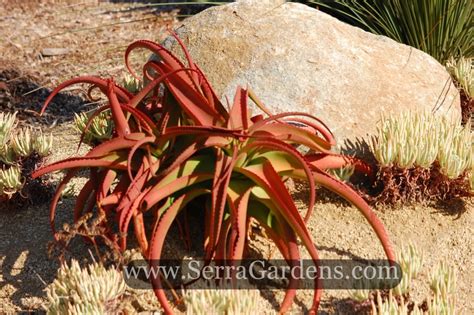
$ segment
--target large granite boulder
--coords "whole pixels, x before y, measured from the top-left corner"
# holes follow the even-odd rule
[[[195,62],[199,64],[219,94],[232,100],[236,85],[250,86],[273,112],[294,111],[304,111],[315,115],[325,121],[334,133],[339,143],[344,139],[353,139],[374,131],[381,114],[388,115],[407,110],[427,110],[460,118],[460,107],[459,94],[444,67],[427,54],[414,48],[398,43],[386,37],[375,35],[344,23],[322,12],[302,4],[271,0],[243,0],[221,6],[211,8],[185,20],[177,32],[186,45]],[[165,46],[169,47],[182,58],[182,54],[174,39],[170,37],[165,42]]]

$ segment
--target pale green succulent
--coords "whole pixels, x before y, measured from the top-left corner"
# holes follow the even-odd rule
[[[111,138],[113,130],[113,123],[110,111],[104,111],[94,118],[91,123],[85,134],[84,139],[85,143],[91,144],[96,140],[100,142]],[[75,127],[79,132],[84,133],[88,121],[90,116],[84,112],[79,114],[75,114]]]
[[[51,152],[52,147],[53,143],[53,138],[52,134],[46,135],[41,132],[39,132],[39,134],[35,136],[34,140],[33,141],[33,145],[34,151],[36,151],[40,156],[44,157],[50,154]]]
[[[32,135],[31,129],[27,128],[22,129],[18,130],[11,140],[11,146],[15,154],[20,157],[26,157],[31,155],[34,151],[34,142],[35,138]]]
[[[357,289],[355,290],[351,290],[349,291],[351,299],[356,301],[358,302],[362,302],[368,300],[370,296],[370,290],[362,289]]]
[[[131,75],[127,73],[123,76],[122,80],[122,84],[124,88],[133,94],[137,93],[139,91],[143,88],[143,84],[142,82]]]
[[[372,300],[371,303],[372,309],[371,314],[374,315],[423,315],[424,313],[415,302],[413,306],[411,311],[408,304],[402,298],[399,303],[395,297],[392,293],[392,291],[389,291],[389,295],[387,299],[383,301],[381,296],[380,291],[377,291],[376,297],[377,301],[377,306]],[[441,315],[440,313],[436,315]]]
[[[17,157],[15,153],[11,147],[7,144],[2,147],[4,148],[0,148],[0,161],[8,165],[12,165],[16,163]]]
[[[376,297],[377,301],[377,305],[375,305],[374,301],[371,301],[372,311],[372,315],[408,315],[408,308],[406,304],[402,302],[400,306],[397,301],[393,296],[392,291],[389,291],[388,299],[383,302],[380,291],[377,291]]]
[[[24,182],[23,184],[21,173],[21,169],[16,166],[12,166],[7,169],[0,169],[0,195],[5,195],[10,196],[16,193],[22,189]]]
[[[113,314],[119,311],[120,301],[125,292],[126,286],[122,274],[114,268],[106,269],[103,265],[96,263],[89,265],[88,268],[81,268],[76,260],[72,260],[71,265],[63,264],[59,270],[57,277],[51,285],[46,289],[48,302],[46,308],[48,314]]]
[[[456,60],[452,57],[450,57],[446,64],[447,69],[450,73],[459,83],[463,90],[467,93],[469,97],[473,97],[474,93],[474,58],[471,57],[469,58],[462,57]]]
[[[210,289],[188,290],[183,298],[186,304],[186,314],[189,315],[212,314],[243,315],[251,315],[255,314],[258,307],[258,297],[259,295],[257,290],[245,290],[241,289],[237,290],[226,289],[208,288]]]
[[[399,285],[393,289],[394,295],[402,295],[409,292],[411,285],[412,280],[417,277],[420,271],[421,271],[423,258],[422,255],[416,248],[413,244],[409,244],[407,247],[403,246],[401,251],[397,252],[397,261],[399,264],[403,273],[401,281]]]
[[[16,126],[17,125],[16,116],[16,112],[12,114],[10,113],[0,113],[0,150],[5,147],[10,138],[11,134],[13,130]]]
[[[456,269],[449,265],[444,261],[437,266],[437,268],[432,271],[430,275],[430,287],[434,294],[439,296],[445,299],[450,295],[454,294],[456,287]]]
[[[371,290],[374,286],[373,280],[370,280],[364,277],[359,278],[361,279],[353,279],[352,282],[352,288],[354,289],[349,290],[349,294],[351,298],[352,299],[358,302],[362,302],[367,301],[370,297]]]
[[[330,172],[340,180],[346,182],[348,182],[355,171],[355,167],[353,165],[349,165],[344,167],[336,169],[332,169]]]
[[[372,139],[370,145],[375,157],[381,166],[397,166],[403,168],[411,168],[417,166],[427,169],[436,161],[440,164],[441,172],[451,179],[457,178],[465,172],[473,168],[473,138],[470,123],[463,127],[456,123],[451,121],[444,117],[439,117],[430,113],[418,113],[406,112],[397,117],[383,118],[376,134]]]
[[[429,301],[427,314],[430,315],[453,315],[457,314],[455,304],[455,300],[454,296],[443,297],[439,295],[435,294]]]

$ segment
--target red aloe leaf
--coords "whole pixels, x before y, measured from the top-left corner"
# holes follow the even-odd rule
[[[300,144],[304,145],[313,150],[319,152],[330,153],[331,145],[324,139],[301,128],[282,123],[273,123],[269,124],[265,124],[257,129],[249,128],[253,130],[251,133],[249,130],[249,135],[255,137],[271,137],[282,141],[286,141],[292,143]]]
[[[196,189],[184,194],[175,201],[159,219],[158,223],[157,223],[153,232],[150,244],[148,256],[150,267],[155,270],[159,270],[161,255],[165,239],[168,232],[179,211],[195,198],[209,191],[203,189]],[[152,285],[155,293],[166,314],[171,314],[172,310],[165,294],[159,277],[152,277]]]
[[[130,128],[128,122],[122,109],[114,89],[115,85],[111,79],[108,82],[107,96],[108,96],[112,113],[112,117],[114,121],[115,126],[115,130],[116,130],[119,137],[122,137],[126,135],[130,134]]]
[[[288,224],[284,224],[284,220],[278,219],[273,220],[271,227],[268,225],[266,217],[271,210],[262,204],[254,202],[252,205],[250,214],[254,217],[265,230],[266,233],[273,241],[290,267],[295,265],[300,259],[299,250],[296,241],[295,235]],[[285,296],[281,304],[280,313],[282,314],[286,312],[291,305],[296,294],[296,290],[298,283],[297,277],[293,278],[291,273],[290,275],[290,279]],[[315,281],[315,292],[313,306],[314,310],[318,307],[322,291],[321,281],[318,277]],[[317,259],[314,265],[319,266]],[[273,211],[273,213],[277,213],[277,211]]]
[[[228,243],[232,244],[236,241],[234,240],[231,235],[229,243],[227,240],[228,239],[231,232],[231,229],[232,223],[229,217],[223,220],[220,237],[217,243],[214,258],[217,261],[225,261],[229,255],[228,250]]]
[[[75,84],[84,83],[92,84],[100,88],[101,91],[105,94],[107,94],[108,84],[107,80],[91,76],[82,76],[84,77],[79,77],[66,81],[62,83],[53,90],[46,100],[39,114],[43,114],[49,104],[54,97],[62,90],[67,87]],[[129,101],[129,96],[121,90],[121,89],[114,85],[113,87],[114,91],[122,101],[126,102]]]
[[[232,222],[232,234],[230,246],[231,246],[231,252],[229,256],[231,260],[238,260],[242,259],[244,251],[244,247],[246,238],[246,227],[248,207],[250,195],[252,187],[249,187],[246,191],[235,200],[230,203],[231,216]]]
[[[310,127],[313,132],[319,132],[324,138],[331,146],[335,146],[336,145],[336,141],[333,134],[332,133],[328,128],[327,126],[323,124],[320,120],[317,120],[317,123],[314,123],[302,118],[294,117],[291,118],[282,120],[285,123],[292,123],[292,122],[301,124],[305,126],[306,128]],[[314,118],[316,117],[311,117]]]
[[[186,59],[188,63],[189,68],[193,69],[194,70],[196,69],[195,65],[186,47],[182,41],[177,35],[174,31],[171,31],[172,36],[176,39],[181,48],[185,55]],[[199,80],[200,82],[199,77],[195,72],[191,73],[191,78],[196,87],[200,87]]]
[[[113,153],[99,157],[89,157],[71,158],[60,161],[43,167],[36,170],[31,174],[32,178],[37,178],[47,173],[67,169],[71,169],[85,167],[106,167],[114,169],[125,170],[127,169],[127,160],[123,153],[119,153],[111,152]]]
[[[173,75],[167,77],[164,81],[170,91],[185,113],[198,125],[212,126],[218,124],[222,125],[225,120],[216,109],[210,106],[207,99],[179,76],[177,75]],[[156,66],[164,68],[160,73],[166,73],[172,71],[164,64],[155,64]]]
[[[233,168],[235,164],[237,153],[237,149],[234,145],[233,152],[233,156],[226,155],[222,150],[218,150],[217,154],[212,190],[212,202],[211,215],[209,220],[211,224],[211,227],[209,237],[209,245],[207,248],[206,259],[212,259],[211,254],[214,252],[217,241],[219,239],[220,231],[225,209],[228,187]]]
[[[253,142],[246,146],[246,149],[249,149],[253,147],[265,147],[273,150],[277,150],[285,152],[298,161],[306,175],[309,184],[310,196],[308,205],[308,209],[305,217],[305,221],[308,221],[310,217],[315,203],[316,197],[315,193],[316,189],[313,176],[310,165],[303,155],[290,145],[280,141],[270,138],[264,139]],[[278,161],[268,161],[271,163],[278,163]]]
[[[202,126],[175,126],[171,127],[168,127],[165,131],[159,138],[158,147],[162,147],[166,142],[173,138],[184,135],[192,135],[197,136],[201,135],[206,136],[211,136],[215,137],[219,136],[224,137],[231,137],[235,138],[246,137],[238,130],[230,130],[226,128]]]
[[[307,249],[313,260],[318,261],[318,255],[304,221],[297,209],[291,196],[288,192],[277,172],[275,171],[270,162],[265,162],[262,164],[248,166],[241,168],[236,166],[236,170],[251,179],[259,186],[264,189],[274,204],[274,208],[282,216],[301,239],[304,245]]]
[[[208,99],[210,104],[219,112],[219,114],[227,120],[229,116],[229,114],[226,108],[221,103],[219,98],[205,75],[198,65],[196,65],[197,70],[200,74],[201,78],[203,81],[202,87],[205,95],[206,95]],[[209,95],[210,93],[211,97]]]
[[[134,221],[134,227],[135,235],[140,246],[142,255],[147,258],[148,252],[148,242],[146,236],[145,228],[143,218],[143,213],[139,212],[135,212],[133,217]]]
[[[389,261],[394,262],[396,261],[392,246],[390,242],[389,237],[382,223],[363,198],[356,193],[352,188],[347,185],[320,171],[315,170],[314,177],[317,183],[334,192],[345,199],[359,209],[371,226],[379,239],[382,245],[386,255]]]
[[[239,86],[236,93],[234,98],[234,102],[231,110],[229,114],[229,119],[227,127],[231,129],[241,129],[248,130],[250,123],[248,115],[248,103],[247,105],[248,97],[248,92],[244,89]]]
[[[177,157],[173,158],[173,163],[169,166],[159,174],[162,177],[167,175],[178,167],[187,160],[194,155],[200,150],[205,148],[214,147],[223,147],[229,144],[229,140],[223,137],[210,136],[202,142],[198,140],[192,144],[180,153]]]
[[[58,240],[57,238],[55,226],[55,216],[57,205],[62,195],[62,192],[68,183],[75,175],[78,171],[78,169],[73,169],[68,171],[62,180],[57,187],[57,188],[51,202],[50,207],[50,226],[53,233],[55,239]]]
[[[129,105],[132,107],[136,107],[151,91],[155,89],[166,79],[172,76],[178,76],[183,73],[187,73],[189,72],[194,73],[198,71],[188,68],[179,68],[175,69],[169,68],[162,64],[158,63],[154,61],[149,61],[145,64],[144,69],[151,68],[161,76],[157,77],[152,77],[148,75],[148,72],[145,72],[145,75],[150,77],[151,81],[130,100]]]
[[[116,206],[120,201],[127,190],[130,184],[130,179],[126,176],[121,176],[120,180],[119,181],[113,190],[109,195],[105,196],[98,201],[98,206],[100,207],[109,209],[113,207],[114,210],[116,210]]]
[[[117,177],[118,173],[114,170],[105,170],[103,176],[100,181],[99,186],[97,197],[97,201],[99,204],[101,199],[106,197],[114,181]]]
[[[93,181],[92,180],[88,180],[84,185],[76,199],[73,215],[74,220],[75,224],[80,218],[83,212],[85,206],[87,202],[88,201],[95,190],[95,185]]]
[[[107,141],[100,144],[89,151],[86,156],[89,157],[99,157],[107,154],[111,152],[124,149],[128,149],[134,146],[137,140],[139,140],[146,136],[144,133],[134,133],[127,135],[127,137],[119,137],[113,138]]]
[[[309,118],[318,124],[311,124],[315,129],[323,134],[329,133],[329,138],[333,139],[334,138],[328,126],[320,119],[310,114],[302,112],[284,112],[286,113],[281,113],[273,115],[269,115],[266,119],[258,120],[250,129],[259,129],[262,125],[267,124],[273,122],[281,122],[282,119],[288,119],[288,117],[293,117],[291,120],[297,119],[303,117]]]
[[[298,247],[296,245],[296,236],[294,231],[285,219],[283,215],[277,209],[271,199],[265,200],[260,199],[261,202],[253,202],[251,208],[250,215],[256,219],[262,227],[264,227],[267,234],[275,243],[285,259],[290,266],[294,266],[300,259]],[[290,307],[296,293],[296,289],[298,284],[297,279],[291,279],[284,299],[281,305],[280,313],[285,313],[288,308]],[[322,293],[322,279],[318,277],[315,280],[315,291],[313,297],[313,304],[311,309],[314,313],[318,309]],[[311,256],[316,267],[319,267],[319,257],[316,248],[313,243],[314,248],[314,252]],[[268,221],[268,217],[271,212],[272,214],[271,221]],[[291,247],[287,245],[294,243]]]
[[[183,176],[175,180],[171,183],[165,184],[160,183],[156,185],[149,190],[142,200],[142,204],[141,209],[149,209],[165,198],[171,195],[180,190],[190,186],[213,178],[213,174],[209,172],[210,173],[196,173],[192,175]]]
[[[341,168],[345,167],[349,165],[354,166],[354,169],[358,172],[360,172],[372,177],[374,174],[372,167],[362,160],[355,157],[336,154],[330,154],[332,155],[325,154],[321,154],[317,153],[305,156],[312,166],[318,169],[324,170]]]
[[[156,54],[166,65],[173,70],[185,68],[183,64],[168,50],[162,46],[154,42],[147,40],[139,40],[134,42],[128,46],[125,52],[125,62],[126,66],[129,71],[135,78],[140,79],[131,68],[129,62],[129,56],[132,51],[138,48],[144,48],[149,50]],[[187,72],[181,75],[185,81],[189,84],[193,84],[192,80]]]
[[[133,183],[132,166],[132,162],[134,155],[137,150],[142,149],[141,147],[145,144],[149,143],[153,143],[155,141],[155,137],[153,136],[151,137],[146,137],[136,142],[136,144],[131,148],[129,154],[128,152],[127,163],[128,167],[127,169],[129,178]]]
[[[126,234],[128,230],[128,226],[131,219],[134,214],[137,210],[139,205],[143,197],[150,189],[142,190],[150,176],[150,171],[142,166],[139,170],[137,175],[135,179],[131,181],[131,184],[118,205],[116,210],[119,214],[119,230],[122,236],[121,239],[121,249],[124,250],[126,249],[126,241],[127,239]]]

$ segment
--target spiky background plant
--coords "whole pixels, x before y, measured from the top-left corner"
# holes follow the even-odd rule
[[[50,153],[52,145],[52,136],[43,134],[41,131],[33,131],[30,127],[18,128],[18,122],[16,117],[16,113],[0,113],[0,200],[10,200],[14,198],[19,201],[25,198],[29,198],[34,195],[36,202],[46,199],[49,189],[48,183],[40,179],[32,179],[31,174],[33,170],[42,164],[44,160]]]
[[[399,116],[388,118],[383,118],[377,129],[376,135],[371,139],[371,149],[377,161],[379,169],[375,186],[380,190],[375,197],[375,202],[388,203],[421,201],[436,199],[441,200],[471,195],[469,172],[474,169],[473,135],[469,124],[463,127],[443,117],[439,117],[429,113],[419,113],[407,112]]]
[[[317,266],[319,258],[318,253],[306,225],[315,202],[315,185],[321,185],[333,191],[356,206],[366,218],[376,233],[390,261],[396,261],[385,229],[365,201],[347,185],[328,174],[326,170],[345,166],[355,159],[333,153],[334,140],[332,134],[320,120],[308,114],[294,112],[271,115],[251,90],[238,87],[230,111],[223,105],[199,67],[193,62],[180,40],[176,38],[183,48],[187,63],[183,64],[165,48],[151,41],[141,40],[130,45],[126,51],[126,61],[132,50],[146,47],[158,56],[159,60],[150,60],[143,67],[148,82],[141,90],[134,94],[110,80],[93,77],[81,77],[64,82],[54,90],[45,103],[44,111],[52,98],[62,89],[75,83],[87,83],[100,90],[107,96],[109,103],[96,111],[85,125],[84,133],[88,130],[94,118],[110,109],[114,127],[112,138],[91,149],[85,156],[63,160],[36,170],[34,177],[60,170],[68,170],[51,203],[50,218],[52,228],[55,233],[55,210],[62,190],[80,168],[89,168],[90,177],[78,196],[74,210],[74,220],[78,220],[85,214],[94,211],[105,218],[106,236],[122,250],[126,249],[130,221],[143,254],[149,261],[152,268],[157,268],[160,263],[165,238],[179,214],[185,221],[188,211],[198,211],[205,217],[203,253],[205,261],[227,261],[232,263],[244,257],[251,220],[258,222],[290,264],[300,261],[299,239]],[[310,188],[308,209],[304,215],[300,213],[284,183],[289,178],[306,179]],[[156,294],[166,313],[173,313],[161,280],[158,276],[152,283]],[[288,310],[295,296],[297,279],[292,278],[281,307],[282,312]],[[318,310],[322,290],[320,279],[316,279],[312,311]],[[252,117],[248,111],[249,101],[256,103],[266,114]],[[313,153],[302,155],[294,146],[302,146]],[[358,162],[355,169],[364,169],[363,163]]]
[[[102,264],[96,263],[91,264],[86,268],[81,268],[79,264],[76,260],[72,260],[70,265],[63,263],[58,272],[57,276],[52,284],[46,288],[47,302],[46,306],[47,314],[56,315],[68,314],[73,315],[94,314],[116,314],[124,308],[123,302],[126,286],[121,272],[113,268],[106,269]]]
[[[457,58],[461,56],[470,57],[474,56],[474,31],[472,26],[474,18],[474,3],[470,0],[367,0],[363,1],[355,0],[312,0],[308,2],[319,4],[325,10],[332,14],[366,30],[376,34],[383,35],[426,52],[443,64],[452,56]]]

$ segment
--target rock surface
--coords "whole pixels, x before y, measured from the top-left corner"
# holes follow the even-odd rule
[[[187,46],[194,60],[209,78],[219,95],[227,96],[232,100],[236,85],[250,86],[273,112],[294,111],[303,111],[313,114],[325,121],[334,133],[339,143],[346,138],[353,139],[373,132],[381,115],[392,115],[405,110],[427,110],[450,115],[456,119],[460,116],[459,94],[444,67],[433,58],[421,51],[396,42],[386,37],[374,35],[339,21],[331,16],[302,4],[271,0],[244,0],[208,9],[184,21],[183,25],[176,30]],[[182,54],[174,39],[168,38],[164,44],[182,58]]]

